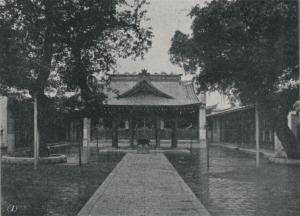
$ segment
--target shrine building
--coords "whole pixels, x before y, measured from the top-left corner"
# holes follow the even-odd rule
[[[151,146],[157,148],[165,146],[175,148],[181,143],[186,145],[193,143],[193,147],[206,147],[206,131],[205,126],[206,122],[205,105],[205,94],[201,94],[199,98],[195,92],[194,86],[192,81],[181,81],[181,75],[161,73],[163,74],[150,74],[145,71],[139,74],[114,74],[110,76],[110,91],[107,91],[107,99],[99,115],[83,119],[83,146],[87,146],[89,143],[102,142],[110,143],[114,147],[126,146],[130,147],[134,147],[139,139],[148,139]]]

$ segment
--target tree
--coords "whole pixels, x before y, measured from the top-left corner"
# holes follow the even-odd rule
[[[287,115],[292,109],[293,105],[297,99],[297,91],[298,51],[297,0],[262,0],[258,1],[228,0],[213,0],[204,7],[196,6],[191,10],[190,14],[193,19],[192,28],[192,35],[187,35],[178,31],[173,35],[170,51],[172,62],[179,65],[192,74],[198,72],[197,79],[202,88],[210,90],[218,90],[239,99],[244,104],[253,104],[257,101],[260,110],[273,126],[289,158],[300,158],[299,142],[287,125]]]
[[[47,1],[39,0],[33,1],[11,0],[4,0],[0,7],[0,48],[1,52],[0,69],[0,80],[1,89],[8,91],[13,89],[22,90],[28,90],[31,95],[34,99],[34,131],[35,169],[37,166],[39,151],[38,119],[37,101],[44,96],[44,90],[47,85],[48,78],[51,72],[53,55],[59,48],[59,42],[55,40],[57,31],[56,24],[59,20],[60,16],[56,12],[59,6],[59,1]]]
[[[91,0],[87,1],[68,1],[63,5],[62,10],[65,15],[62,24],[61,30],[62,34],[61,39],[64,43],[64,48],[62,52],[57,55],[57,71],[68,88],[73,91],[80,90],[80,94],[82,101],[82,111],[85,116],[96,112],[103,103],[106,96],[103,91],[106,85],[99,85],[95,79],[95,74],[103,74],[111,70],[116,63],[116,60],[119,56],[125,58],[131,56],[135,57],[142,56],[148,49],[151,45],[151,40],[152,35],[151,28],[142,27],[142,21],[146,19],[146,11],[142,8],[148,2],[145,0],[133,0],[129,1],[119,0],[101,0]],[[79,161],[81,154],[81,147],[79,144]]]
[[[35,143],[38,143],[37,120],[37,102],[40,98],[45,97],[45,89],[54,82],[49,81],[50,74],[59,74],[67,86],[73,90],[79,85],[83,98],[88,99],[90,93],[87,82],[89,75],[97,71],[109,70],[114,64],[117,55],[122,54],[123,58],[135,54],[140,55],[151,46],[151,31],[140,26],[141,21],[145,18],[146,11],[140,9],[147,1],[133,0],[133,5],[124,0],[68,0],[64,1],[58,0],[4,0],[0,5],[0,86],[3,93],[12,90],[28,90],[35,102]],[[125,6],[128,10],[122,10]],[[130,35],[130,31],[136,33]]]
[[[90,0],[88,1],[67,1],[62,8],[65,14],[61,29],[62,35],[61,39],[64,43],[64,50],[57,57],[57,70],[63,80],[71,90],[80,89],[81,96],[84,102],[88,103],[96,97],[100,98],[100,103],[106,96],[97,92],[95,96],[92,91],[94,89],[88,84],[94,79],[89,79],[92,75],[102,74],[112,70],[118,57],[125,58],[131,56],[135,58],[140,56],[143,57],[144,53],[151,45],[151,39],[152,35],[151,28],[142,27],[142,21],[146,20],[146,10],[143,9],[143,5],[148,4],[146,0],[132,0],[128,1],[120,0],[101,0]]]

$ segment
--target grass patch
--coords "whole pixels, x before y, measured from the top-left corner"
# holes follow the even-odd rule
[[[33,170],[33,165],[19,165],[3,164],[2,169],[2,215],[11,216],[41,216],[45,215],[50,216],[74,216],[83,206],[121,159],[125,155],[122,153],[115,152],[113,153],[101,153],[99,159],[90,161],[91,163],[80,166],[76,165],[40,165],[37,170]]]

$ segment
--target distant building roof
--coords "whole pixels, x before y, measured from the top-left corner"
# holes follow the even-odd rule
[[[208,115],[207,113],[207,117],[214,116],[225,115],[230,113],[234,113],[237,112],[251,109],[255,108],[255,105],[248,105],[246,106],[232,107],[225,109],[218,109],[216,108],[212,110],[211,111]]]
[[[144,71],[139,74],[114,74],[110,76],[111,80],[110,85],[110,91],[107,92],[108,97],[107,101],[107,105],[116,106],[180,106],[198,104],[202,103],[197,96],[194,90],[193,83],[191,82],[185,82],[181,81],[181,75],[171,74],[150,74]]]

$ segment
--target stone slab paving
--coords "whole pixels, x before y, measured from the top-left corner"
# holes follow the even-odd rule
[[[211,216],[208,212],[179,175],[175,169],[162,153],[141,154],[127,153],[121,161],[76,216],[153,216],[157,215],[168,216],[177,216],[181,215],[188,216]]]

